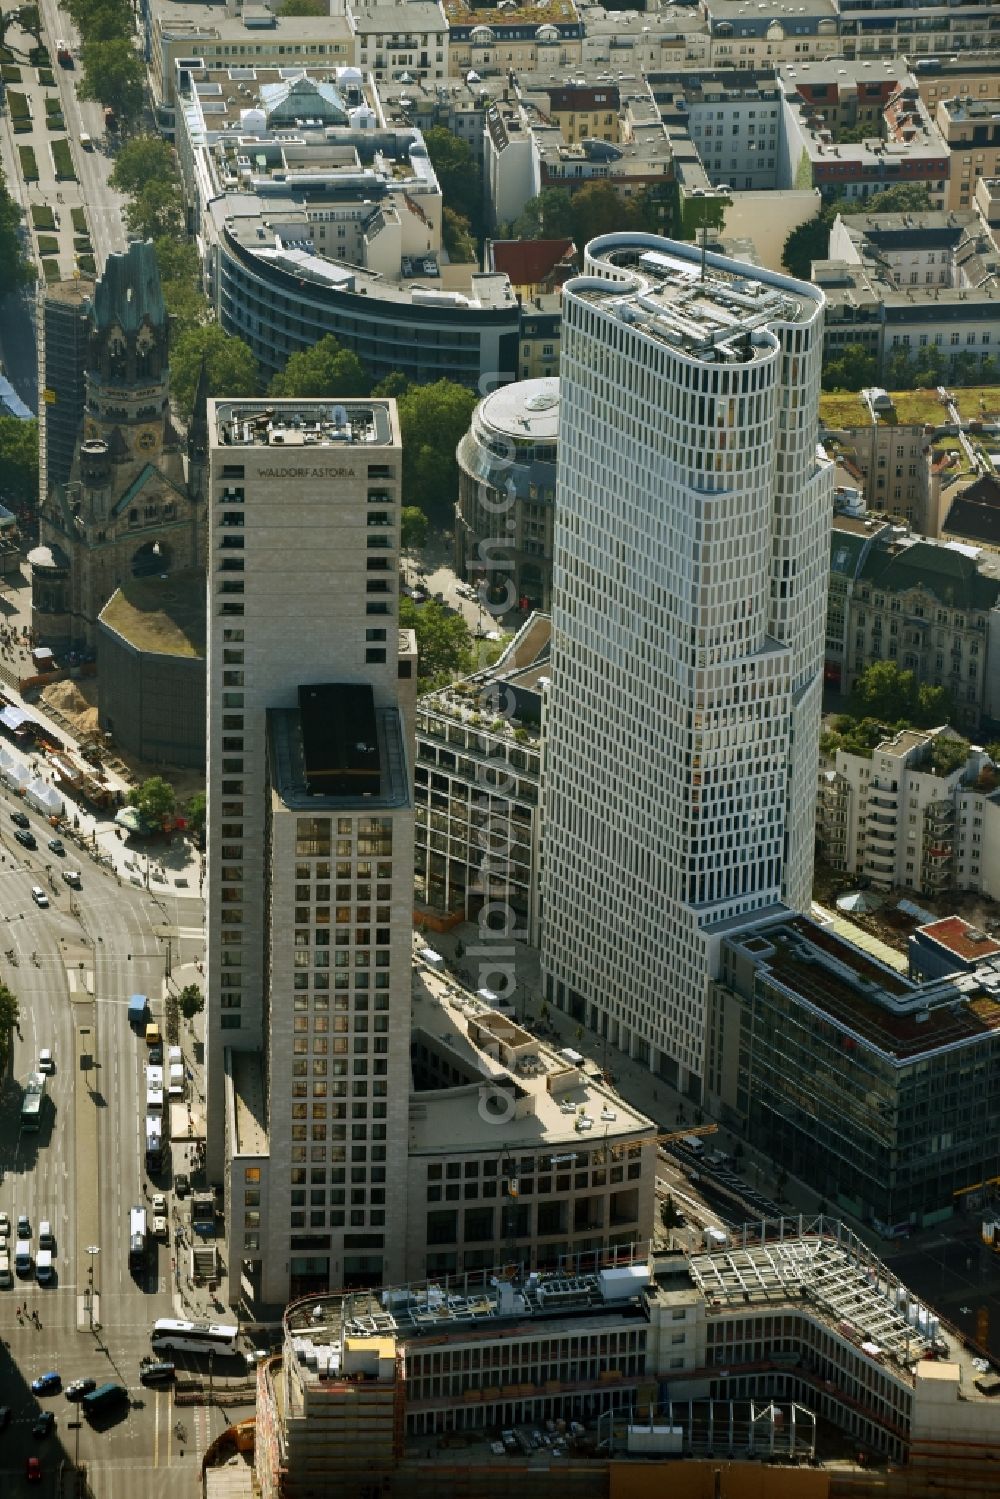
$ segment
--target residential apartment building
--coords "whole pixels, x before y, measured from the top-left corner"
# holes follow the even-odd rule
[[[419,912],[435,921],[476,920],[490,900],[502,901],[511,911],[526,941],[537,947],[540,930],[541,759],[541,715],[549,665],[550,623],[546,615],[533,614],[494,666],[450,686],[422,696],[417,703],[415,792],[416,812],[415,893]]]
[[[683,71],[650,73],[647,82],[673,143],[687,133],[713,186],[742,190],[771,189],[778,185],[783,96],[773,69],[741,69],[735,68],[706,72]]]
[[[953,731],[946,727],[929,730],[905,730],[885,739],[866,756],[837,748],[821,761],[817,802],[817,842],[825,861],[833,868],[864,876],[872,885],[888,889],[903,888],[933,895],[957,885],[957,872],[973,850],[955,846],[961,839],[960,805],[964,788],[977,784],[985,769],[992,789],[994,784],[992,764],[983,750],[971,746]],[[976,829],[975,849],[981,847],[981,830]]]
[[[952,158],[947,206],[953,208],[967,208],[973,205],[979,179],[994,179],[1000,170],[1000,120],[996,96],[991,99],[962,94],[941,100],[936,106],[935,121],[950,150]]]
[[[701,9],[706,19],[710,38],[710,65],[717,68],[731,66],[744,68],[773,67],[779,63],[828,57],[841,52],[838,35],[839,0],[809,0],[793,8],[775,0],[771,4],[752,5],[743,0],[702,0]]]
[[[875,518],[839,511],[833,515],[831,534],[830,567],[827,603],[824,676],[828,687],[846,689],[851,642],[849,632],[854,628],[852,614],[854,595],[860,573],[874,544],[890,532],[889,523]]]
[[[824,860],[834,868],[866,878],[874,887],[909,889],[919,894],[938,895],[950,890],[979,893],[994,900],[1000,892],[1000,856],[995,851],[1000,830],[997,768],[986,751],[961,739],[952,729],[906,730],[888,738],[866,755],[835,748],[821,763],[817,801],[817,843]]]
[[[546,714],[547,786],[542,964],[547,998],[697,1098],[704,1078],[705,990],[721,925],[750,921],[784,898],[809,906],[832,468],[815,448],[823,300],[815,287],[656,236],[619,233],[590,244],[584,274],[565,285],[553,594],[553,673]]]
[[[307,67],[331,70],[356,64],[356,42],[349,17],[345,14],[317,16],[283,16],[263,6],[248,5],[242,10],[196,0],[139,0],[138,10],[143,40],[143,58],[147,63],[157,128],[170,139],[175,123],[175,94],[179,66],[216,69]]]
[[[951,158],[947,144],[910,78],[889,96],[870,138],[845,140],[833,116],[797,90],[805,69],[788,69],[780,76],[785,95],[779,186],[818,189],[826,202],[844,198],[863,201],[898,183],[919,185],[927,190],[931,208],[946,207]]]
[[[347,12],[356,41],[357,63],[366,73],[370,71],[377,80],[409,79],[441,80],[450,76],[449,28],[440,0],[408,0],[405,6],[359,0],[347,0]]]
[[[861,489],[865,507],[876,515],[890,517],[924,536],[937,537],[942,494],[953,482],[932,446],[934,434],[924,422],[900,421],[893,398],[877,387],[859,391],[851,411],[844,413],[848,398],[841,393],[820,402],[821,431],[827,451]],[[941,407],[939,424],[946,425],[947,412]]]
[[[451,64],[456,73],[472,72],[480,77],[529,69],[551,74],[580,63],[584,26],[573,0],[543,0],[531,8],[530,15],[503,3],[475,5],[469,0],[442,0],[448,21]]]
[[[455,512],[454,566],[457,573],[484,591],[483,598],[504,609],[550,608],[559,408],[559,382],[555,378],[517,382],[488,394],[475,408],[469,430],[458,445],[459,489]]]
[[[557,1489],[593,1499],[624,1492],[647,1494],[671,1486],[710,1488],[723,1452],[733,1485],[801,1491],[803,1475],[786,1469],[815,1455],[819,1422],[841,1435],[849,1451],[877,1452],[914,1468],[937,1457],[970,1494],[988,1490],[995,1414],[967,1348],[843,1224],[821,1218],[767,1223],[767,1241],[747,1230],[738,1244],[714,1251],[677,1251],[611,1265],[597,1257],[579,1257],[557,1273],[513,1280],[501,1271],[395,1287],[383,1294],[315,1298],[287,1309],[279,1355],[260,1366],[254,1471],[263,1498],[322,1495],[332,1483],[346,1489],[454,1495],[468,1492],[471,1468],[477,1493],[496,1499],[513,1487],[533,1499]],[[845,1482],[865,1481],[842,1457]],[[461,1462],[448,1448],[462,1441]]]
[[[922,98],[933,112],[941,100],[956,97],[967,97],[975,99],[1000,99],[1000,51],[986,52],[963,52],[958,54],[934,58],[916,58],[913,63],[912,73]]]
[[[375,1284],[404,1272],[408,1122],[413,818],[411,776],[415,649],[412,634],[395,628],[402,445],[394,402],[215,401],[209,404],[209,527],[207,919],[207,1098],[209,1179],[225,1183],[229,1301],[260,1307],[344,1283]]]
[[[513,380],[517,372],[519,307],[507,277],[449,265],[442,248],[441,191],[420,131],[413,125],[381,125],[375,89],[357,68],[337,69],[334,77],[301,69],[178,69],[176,147],[203,255],[203,275],[222,327],[246,340],[266,375],[281,370],[289,356],[330,333],[358,356],[374,381],[398,370],[420,384],[447,377],[476,387],[483,375]]]
[[[997,600],[1000,595],[1000,565],[995,554],[954,542],[937,542],[909,535],[890,527],[880,533],[866,552],[844,593],[843,656],[840,662],[842,691],[849,692],[857,676],[875,662],[889,660],[914,673],[920,682],[948,688],[952,701],[952,722],[960,729],[976,731],[982,716],[994,717],[998,698]],[[843,528],[835,524],[834,547],[842,544]]]
[[[712,1030],[709,1092],[724,1118],[785,1169],[882,1234],[896,1234],[949,1219],[956,1212],[956,1194],[1000,1174],[1000,1123],[989,1103],[1000,1083],[1000,967],[986,963],[973,971],[915,982],[810,918],[800,915],[724,938],[717,981],[711,986]]]
[[[930,61],[955,54],[995,50],[1000,42],[1000,21],[993,7],[975,0],[961,0],[955,5],[940,5],[937,0],[880,0],[875,7],[867,0],[837,0],[839,13],[839,42],[836,50],[846,58],[875,61],[881,56],[907,56],[918,66],[922,60]]]
[[[824,291],[827,303],[825,350],[827,359],[836,359],[848,345],[861,345],[876,361],[880,383],[891,383],[890,366],[894,355],[918,355],[920,348],[934,347],[946,368],[992,365],[1000,338],[1000,257],[984,223],[972,209],[910,214],[862,214],[836,219],[830,235],[829,259],[813,262],[813,278]]]

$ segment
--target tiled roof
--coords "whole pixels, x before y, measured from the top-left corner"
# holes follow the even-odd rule
[[[576,246],[571,238],[547,240],[499,240],[492,243],[493,268],[495,272],[507,274],[513,287],[531,286],[546,283],[558,266],[576,256]]]

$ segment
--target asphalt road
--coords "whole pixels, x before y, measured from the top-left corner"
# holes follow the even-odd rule
[[[50,829],[29,813],[39,849],[29,853],[14,841],[10,812],[18,802],[0,790],[0,976],[19,997],[22,1033],[14,1048],[13,1070],[0,1091],[0,1207],[12,1216],[27,1211],[37,1252],[38,1223],[49,1218],[56,1238],[57,1286],[45,1289],[29,1278],[0,1293],[0,1403],[12,1408],[11,1424],[0,1438],[0,1494],[21,1492],[27,1455],[42,1458],[44,1481],[32,1491],[55,1496],[60,1466],[79,1458],[86,1463],[94,1499],[133,1499],[140,1468],[143,1491],[154,1498],[175,1494],[224,1420],[220,1412],[191,1407],[175,1413],[170,1390],[146,1391],[139,1384],[139,1359],[148,1352],[151,1321],[172,1313],[169,1246],[154,1246],[146,1273],[135,1280],[128,1267],[128,1208],[142,1200],[143,1047],[128,1025],[127,1000],[132,991],[146,992],[158,1011],[165,969],[164,926],[185,929],[172,940],[174,963],[200,950],[201,905],[197,897],[147,893],[72,853],[72,864],[82,868],[82,888],[74,893],[57,877],[64,862],[45,848]],[[100,1430],[74,1425],[78,1411],[62,1394],[36,1399],[29,1389],[33,1377],[56,1368],[65,1382],[87,1375],[125,1384],[134,1402],[123,1418]],[[20,1131],[21,1086],[43,1046],[51,1047],[55,1061],[43,1126],[37,1135]],[[76,1034],[87,1023],[96,1037],[92,1070],[77,1073]],[[30,1431],[40,1404],[57,1412],[56,1431],[40,1441]],[[86,1298],[92,1265],[98,1328],[91,1330]],[[29,893],[35,883],[47,888],[52,905],[43,911]],[[93,1225],[96,1256],[81,1239],[80,1224]],[[81,1141],[94,1140],[78,1162],[77,1119],[83,1120]],[[40,1315],[41,1329],[15,1310],[25,1304]]]

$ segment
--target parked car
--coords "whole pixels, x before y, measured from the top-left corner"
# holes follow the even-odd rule
[[[31,1389],[33,1394],[42,1395],[58,1392],[61,1387],[61,1377],[58,1371],[49,1371],[32,1380]]]
[[[190,1184],[188,1175],[184,1173],[178,1173],[174,1179],[174,1189],[178,1198],[182,1198],[187,1195],[190,1190]]]

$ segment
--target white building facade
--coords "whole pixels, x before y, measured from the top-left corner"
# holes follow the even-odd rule
[[[547,709],[543,967],[547,998],[698,1098],[704,1073],[705,995],[720,932],[757,917],[781,900],[806,910],[810,901],[832,469],[815,447],[824,298],[816,288],[651,235],[607,235],[588,246],[585,274],[564,288],[560,445],[553,586],[553,670]]]
[[[328,1285],[373,1284],[403,1269],[408,1101],[413,818],[411,784],[415,660],[412,637],[396,623],[401,450],[395,402],[210,402],[209,626],[208,630],[207,1097],[210,1180],[225,1183],[230,1301],[270,1306]]]

